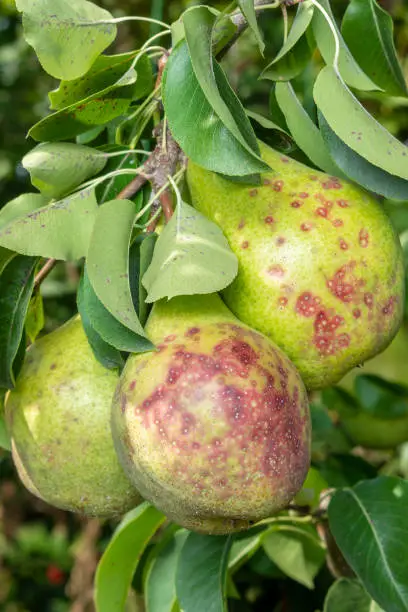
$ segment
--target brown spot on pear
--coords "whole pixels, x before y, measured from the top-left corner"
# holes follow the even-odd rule
[[[35,495],[54,506],[91,516],[111,516],[120,515],[140,503],[141,497],[125,475],[114,450],[110,427],[110,406],[118,379],[118,373],[105,368],[96,360],[88,343],[79,317],[75,317],[57,330],[38,340],[29,348],[15,387],[6,397],[5,412],[8,428],[12,441],[12,454],[17,470],[24,485]]]
[[[175,298],[155,304],[146,329],[157,346],[170,332],[175,337],[167,346],[167,351],[131,356],[125,365],[112,406],[112,429],[116,450],[126,472],[142,495],[178,524],[196,531],[213,534],[227,533],[245,529],[255,522],[272,515],[285,507],[301,487],[310,465],[310,425],[307,394],[298,372],[283,352],[267,338],[238,321],[216,295]],[[199,334],[193,336],[187,332],[199,328]]]
[[[256,198],[250,200],[245,186],[225,180],[218,174],[205,170],[189,161],[187,175],[193,205],[210,219],[219,221],[232,249],[239,261],[239,272],[233,283],[223,291],[223,300],[238,318],[276,342],[296,365],[307,387],[311,389],[321,388],[337,382],[352,368],[384,350],[395,335],[401,323],[404,303],[404,277],[402,251],[398,238],[380,204],[364,190],[341,179],[316,172],[294,160],[284,163],[280,154],[260,142],[262,157],[275,171],[263,175]],[[318,311],[313,317],[303,315],[297,308],[298,299],[307,294],[312,294],[320,300],[321,309],[328,321],[341,316],[341,338],[315,341]],[[242,239],[235,228],[244,215],[246,220],[246,230],[250,246],[247,250],[241,248]],[[266,263],[269,269],[279,265],[285,269],[285,276],[272,283],[265,271]],[[285,308],[276,307],[283,293],[288,300]],[[280,181],[285,187],[276,193],[270,186]],[[264,223],[265,216],[272,216],[276,222],[268,226]],[[292,287],[290,294],[285,292],[283,285]],[[300,198],[301,193],[310,197]]]

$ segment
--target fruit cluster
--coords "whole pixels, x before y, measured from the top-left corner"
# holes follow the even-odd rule
[[[307,391],[332,385],[355,366],[385,349],[395,335],[402,320],[404,280],[402,254],[398,239],[379,203],[360,189],[336,177],[328,177],[262,145],[263,157],[275,171],[263,176],[260,186],[250,187],[230,182],[189,162],[187,178],[194,206],[221,226],[240,264],[237,278],[221,295],[191,296],[155,302],[146,329],[157,350],[129,356],[121,376],[96,362],[78,316],[30,347],[15,388],[6,398],[6,414],[12,441],[13,457],[21,478],[29,490],[55,506],[90,515],[109,516],[124,513],[145,498],[162,510],[170,519],[190,529],[215,535],[240,530],[284,508],[300,489],[309,469],[311,432]]]

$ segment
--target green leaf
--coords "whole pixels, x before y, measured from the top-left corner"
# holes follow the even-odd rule
[[[254,34],[257,41],[258,46],[262,55],[264,54],[265,46],[262,35],[257,22],[257,18],[254,6],[254,0],[238,0],[238,5],[246,19],[250,28]]]
[[[127,72],[117,81],[103,90],[92,94],[86,98],[72,104],[42,119],[29,130],[29,136],[38,141],[59,141],[69,139],[88,130],[97,125],[105,124],[126,112],[132,100],[137,84],[137,73],[132,69]]]
[[[354,381],[354,385],[355,393],[363,410],[375,417],[389,419],[399,418],[408,416],[408,387],[385,380],[378,376],[369,374],[357,376]]]
[[[358,64],[372,80],[390,95],[403,96],[408,93],[403,72],[398,60],[393,38],[393,21],[390,15],[374,0],[351,0],[344,15],[342,23],[342,34]]]
[[[23,23],[25,39],[34,49],[44,70],[56,78],[69,80],[77,78],[86,73],[103,50],[109,46],[116,38],[116,25],[107,23],[97,24],[98,21],[112,20],[112,15],[107,11],[85,0],[22,0],[16,0],[17,9],[23,13]]]
[[[0,245],[26,255],[37,255],[64,260],[74,260],[86,255],[91,234],[98,208],[93,189],[88,189],[32,212],[9,223],[0,230]]]
[[[297,44],[308,28],[312,19],[315,7],[309,0],[307,0],[298,5],[297,13],[294,19],[286,40],[278,53],[270,65],[278,62]]]
[[[181,550],[189,534],[187,530],[179,530],[170,541],[158,554],[154,559],[149,569],[146,579],[144,591],[147,612],[172,612],[177,600],[175,580],[177,566]]]
[[[60,110],[86,99],[92,95],[108,90],[116,85],[129,70],[135,58],[139,52],[135,50],[127,53],[112,55],[103,55],[97,58],[90,70],[83,76],[75,80],[62,81],[57,89],[50,92],[49,97],[52,109]],[[138,99],[149,93],[152,87],[152,70],[151,63],[147,55],[142,55],[138,60],[135,67],[137,78],[133,94],[133,99]]]
[[[358,482],[365,479],[374,478],[377,476],[377,469],[363,458],[349,454],[338,454],[329,456],[324,462],[316,464],[322,477],[327,481],[329,487],[337,488],[347,486],[353,486]]]
[[[5,420],[3,407],[2,404],[4,400],[0,392],[0,448],[5,449],[3,450],[11,451],[11,439],[9,434],[7,428]]]
[[[341,578],[332,585],[328,591],[324,604],[323,612],[383,612],[379,606],[373,601],[367,593],[362,585],[356,580]]]
[[[320,130],[329,151],[331,157],[344,174],[351,179],[365,188],[383,196],[399,200],[408,200],[408,181],[393,175],[372,164],[350,148],[338,137],[330,127],[320,111],[318,111]]]
[[[265,534],[263,540],[263,546],[268,556],[277,566],[282,571],[289,577],[310,589],[314,588],[314,579],[324,562],[326,554],[325,550],[321,542],[314,529],[308,526],[289,526],[291,525],[279,526],[273,525]]]
[[[306,36],[302,36],[291,49],[287,51],[282,58],[269,64],[262,72],[260,78],[275,81],[287,81],[296,77],[303,71],[310,60],[312,55],[312,50],[309,44]]]
[[[181,609],[190,612],[226,612],[226,583],[228,558],[232,542],[231,536],[209,536],[191,532],[188,537],[181,551],[176,576],[176,590]]]
[[[260,160],[259,146],[249,121],[239,100],[226,79],[222,85],[217,81],[216,72],[224,73],[217,63],[213,61],[212,50],[212,31],[216,18],[210,9],[204,6],[198,6],[190,9],[184,13],[183,20],[187,44],[193,69],[201,89],[214,111],[223,124],[252,157]]]
[[[40,194],[32,193],[25,193],[8,202],[0,211],[0,229],[16,219],[47,205],[49,201],[49,199]]]
[[[17,254],[13,251],[0,247],[0,275],[2,274],[4,269],[8,264],[16,255]]]
[[[140,165],[139,156],[129,149],[125,151],[123,146],[113,145],[109,145],[103,148],[106,153],[123,151],[123,156],[119,155],[109,158],[104,173],[107,174],[113,171],[123,169],[135,169]],[[113,176],[96,187],[97,200],[101,204],[107,201],[115,199],[123,188],[128,185],[131,177],[127,174],[121,174],[123,175]],[[142,202],[143,198],[143,192],[141,189],[136,195],[134,199],[138,202]]]
[[[322,491],[328,488],[328,484],[317,469],[313,467],[311,467],[308,472],[306,479],[303,484],[302,488],[294,498],[294,503],[301,506],[308,506],[313,509],[318,507],[320,500],[320,495]]]
[[[325,9],[338,35],[340,46],[339,67],[342,77],[348,85],[357,89],[369,91],[379,89],[363,71],[357,63],[343,39],[332,12],[329,0],[319,0],[319,4]],[[314,35],[319,49],[327,65],[332,65],[335,52],[335,44],[333,34],[328,23],[322,13],[316,8],[313,15],[312,24]]]
[[[408,541],[406,537],[408,530],[408,482],[398,478],[381,476],[373,480],[361,482],[352,488],[337,491],[331,500],[328,511],[330,528],[339,547],[346,560],[355,572],[372,598],[388,612],[400,612],[408,610],[408,577],[406,561],[408,557]]]
[[[170,298],[179,295],[187,295],[213,293],[219,291],[229,285],[236,276],[238,269],[237,259],[230,249],[229,245],[221,229],[215,224],[190,206],[180,201],[174,214],[158,238],[151,263],[143,278],[143,284],[149,293],[146,300],[149,304],[164,297]]]
[[[88,178],[100,172],[104,167],[107,160],[103,153],[89,147],[72,143],[45,143],[37,146],[28,153],[22,160],[22,165],[30,174],[32,184],[45,196],[49,198],[60,198],[69,193]]]
[[[351,450],[351,445],[348,439],[344,433],[333,421],[330,417],[326,408],[320,404],[311,403],[310,407],[312,423],[312,456],[314,461],[325,460],[327,456],[336,453],[346,453]]]
[[[230,552],[228,565],[228,569],[232,572],[236,571],[242,564],[246,563],[259,548],[262,542],[262,532],[250,536],[244,537],[237,537],[233,542]]]
[[[324,141],[318,129],[298,99],[294,90],[290,83],[276,83],[275,90],[276,99],[281,110],[285,118],[287,124],[296,143],[315,165],[329,174],[334,175],[338,175],[338,168],[332,161]]]
[[[126,515],[115,532],[99,563],[95,578],[95,603],[97,612],[119,612],[123,611],[133,576],[141,556],[149,541],[156,531],[165,520],[165,516],[154,507],[145,502]]]
[[[136,313],[132,299],[129,281],[129,247],[135,217],[137,213],[137,204],[128,200],[120,200],[116,199],[105,203],[99,208],[90,242],[87,260],[87,270],[91,284],[97,296],[108,311],[125,326],[140,336],[146,337],[145,333]]]
[[[314,85],[314,96],[316,104],[330,127],[343,142],[371,163],[392,174],[408,180],[408,148],[394,137],[367,112],[332,68],[327,66],[319,74]]]
[[[243,176],[254,173],[270,170],[266,164],[259,160],[257,152],[252,151],[240,132],[249,122],[239,101],[232,91],[223,71],[217,63],[213,62],[216,85],[229,114],[240,119],[245,115],[245,120],[237,127],[234,119],[234,134],[216,113],[204,94],[195,75],[189,54],[187,43],[183,39],[173,50],[166,65],[162,82],[164,107],[172,134],[188,157],[205,168],[232,176]],[[247,135],[255,138],[251,126]],[[245,147],[240,141],[245,140]],[[235,136],[239,132],[239,139]]]
[[[31,343],[33,343],[43,328],[45,323],[44,314],[43,302],[42,297],[39,291],[37,291],[30,300],[25,322],[25,327],[26,333]]]
[[[0,387],[11,389],[15,383],[15,378],[13,370],[13,365],[17,355],[24,331],[24,324],[34,284],[34,277],[37,259],[29,257],[15,256],[7,266],[0,278],[0,344],[1,348],[0,355]]]
[[[157,240],[157,234],[148,234],[141,243],[140,248],[140,258],[139,269],[138,288],[139,318],[143,326],[146,322],[149,311],[149,307],[146,301],[147,296],[147,292],[143,285],[142,280],[151,263],[153,257],[155,245]]]
[[[78,311],[81,317],[81,321],[90,346],[96,359],[105,367],[109,369],[120,369],[124,366],[124,361],[119,351],[109,344],[104,341],[91,325],[84,302],[84,289],[83,276],[82,274],[79,284],[77,294],[77,303]]]
[[[246,113],[249,118],[255,120],[258,124],[267,129],[277,130],[288,135],[290,134],[278,124],[263,116],[258,113],[254,112],[250,110],[246,110]]]
[[[87,270],[85,267],[83,277],[83,307],[86,311],[89,321],[93,328],[105,342],[119,350],[131,353],[138,353],[153,350],[154,346],[151,342],[144,337],[138,335],[118,321],[105,307],[99,299],[94,290],[89,280]]]

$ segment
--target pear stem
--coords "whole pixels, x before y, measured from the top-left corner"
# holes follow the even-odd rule
[[[57,260],[53,258],[49,258],[46,262],[35,277],[34,282],[34,289],[37,289],[54,268],[57,263]]]

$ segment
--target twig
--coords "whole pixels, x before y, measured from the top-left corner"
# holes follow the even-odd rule
[[[57,259],[51,258],[47,260],[47,261],[35,277],[34,284],[34,289],[37,289],[53,269],[57,263]]]
[[[134,196],[144,185],[148,181],[150,177],[144,173],[140,173],[127,185],[117,194],[116,199],[128,199]],[[147,161],[143,167],[145,167],[147,163],[151,156],[150,156]]]

